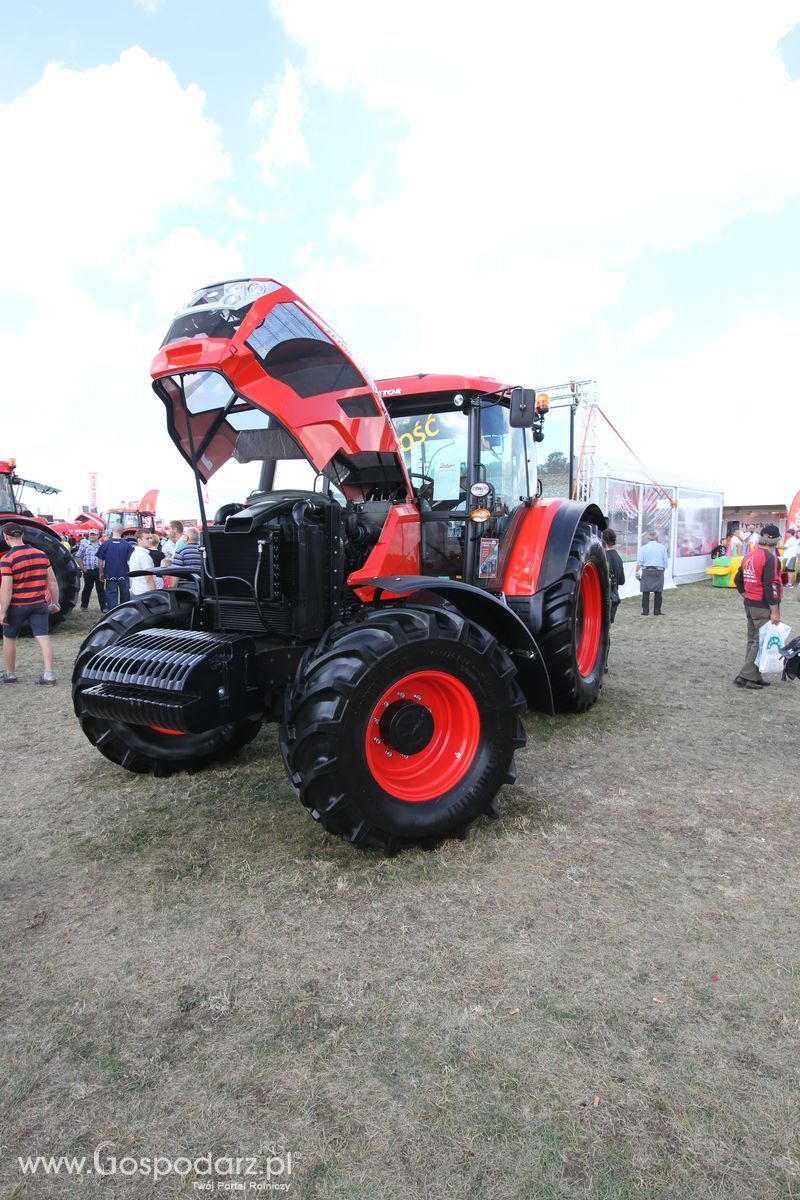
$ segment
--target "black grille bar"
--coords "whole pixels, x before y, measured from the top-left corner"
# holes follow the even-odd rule
[[[87,714],[108,720],[137,725],[156,726],[184,733],[192,732],[191,709],[198,698],[194,696],[178,698],[167,692],[160,693],[143,688],[100,684],[82,691],[82,709]]]

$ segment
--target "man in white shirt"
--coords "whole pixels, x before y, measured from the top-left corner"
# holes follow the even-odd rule
[[[151,573],[140,576],[132,576],[134,571],[151,571],[155,568],[148,547],[150,535],[150,530],[140,529],[136,535],[136,547],[131,555],[128,566],[131,573],[130,584],[131,595],[141,595],[156,588],[155,578]]]
[[[641,548],[637,559],[636,576],[640,581],[640,591],[642,595],[642,616],[649,615],[650,592],[654,594],[654,616],[662,616],[662,596],[665,578],[665,571],[668,565],[668,554],[665,546],[659,543],[657,532],[651,531],[648,535],[648,539]]]

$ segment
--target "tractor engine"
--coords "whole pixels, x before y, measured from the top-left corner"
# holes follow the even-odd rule
[[[320,493],[297,491],[258,494],[232,514],[222,511],[223,521],[209,526],[206,542],[206,559],[214,574],[205,581],[202,623],[206,628],[307,642],[319,638],[332,623],[350,618],[362,605],[345,581],[350,572],[361,566],[377,540],[389,509],[388,501],[351,504],[344,510],[336,501]]]

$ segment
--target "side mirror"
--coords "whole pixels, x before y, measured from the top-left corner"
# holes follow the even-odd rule
[[[531,389],[526,389],[519,387],[511,388],[510,400],[509,423],[512,428],[532,428],[536,414],[535,403],[535,391]]]

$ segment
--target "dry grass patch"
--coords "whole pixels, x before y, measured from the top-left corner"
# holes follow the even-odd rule
[[[276,754],[274,730],[265,729],[234,766],[164,781],[127,775],[102,759],[80,735],[64,684],[52,690],[21,686],[0,697],[12,721],[5,749],[9,787],[2,811],[2,1162],[3,1196],[181,1196],[193,1194],[188,1180],[23,1180],[16,1155],[86,1153],[106,1139],[127,1153],[255,1155],[278,1145],[296,1154],[291,1196],[356,1200],[490,1196],[543,1200],[660,1197],[800,1198],[798,1128],[798,798],[793,748],[800,692],[795,684],[744,694],[730,685],[742,653],[743,622],[737,597],[693,585],[667,594],[665,620],[642,620],[633,601],[621,607],[603,699],[586,717],[551,720],[530,715],[517,786],[504,791],[499,821],[478,823],[468,840],[388,860],[351,851],[311,823],[288,787]],[[56,639],[62,676],[89,622],[79,613]]]

